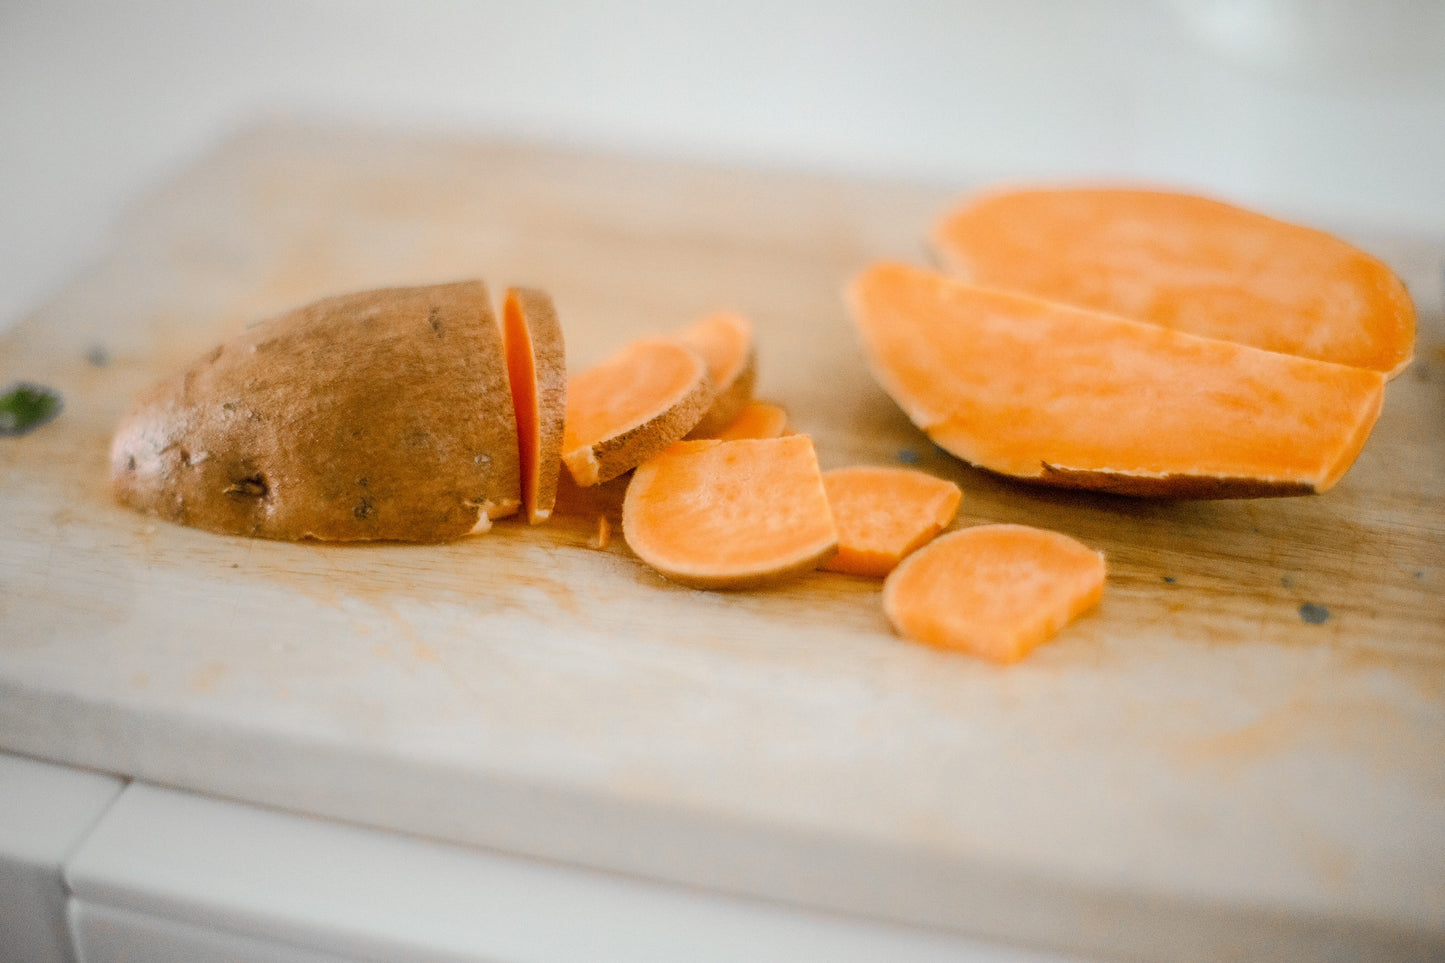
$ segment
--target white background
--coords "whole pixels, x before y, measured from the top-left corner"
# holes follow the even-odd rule
[[[92,2],[0,1],[0,329],[95,257],[119,213],[240,125],[280,114],[529,137],[630,151],[914,179],[959,186],[987,179],[1082,177],[1147,180],[1197,189],[1325,226],[1355,225],[1445,236],[1445,3],[1438,0],[937,0],[730,0],[718,3],[537,0],[530,2],[275,0]]]

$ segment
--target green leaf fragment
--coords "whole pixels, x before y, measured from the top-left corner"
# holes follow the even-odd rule
[[[50,388],[28,383],[18,383],[8,388],[0,396],[0,436],[16,436],[26,434],[51,420],[60,412],[62,405],[60,395]]]

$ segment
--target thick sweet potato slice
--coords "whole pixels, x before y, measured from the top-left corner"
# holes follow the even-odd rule
[[[1100,600],[1107,568],[1103,556],[1063,534],[1025,526],[1004,524],[972,527],[944,535],[910,555],[884,580],[883,603],[886,616],[900,635],[933,646],[964,651],[998,663],[1016,662]]]
[[[696,425],[713,401],[714,391],[702,355],[676,341],[659,339],[634,341],[604,361],[572,378],[568,385],[562,458],[577,485],[590,486],[618,477],[687,435]]]
[[[743,316],[729,312],[719,312],[708,316],[681,331],[677,336],[682,342],[697,351],[707,363],[708,375],[714,386],[715,397],[708,411],[690,433],[690,438],[715,437],[731,423],[751,400],[756,378],[756,356],[751,322]]]
[[[856,279],[850,290],[851,308],[876,378],[912,420],[943,448],[978,466],[1030,481],[1135,494],[1186,497],[1239,497],[1319,492],[1332,486],[1355,459],[1379,413],[1386,377],[1378,372],[1269,352],[1015,294],[983,289],[927,270],[879,263]]]
[[[249,328],[143,398],[118,427],[111,450],[112,485],[119,501],[176,522],[220,532],[284,539],[442,541],[490,528],[490,519],[514,513],[520,504],[518,443],[502,335],[484,284],[477,281],[431,287],[378,290],[323,300]]]
[[[622,534],[634,554],[669,579],[698,588],[747,588],[767,584],[817,567],[836,550],[837,536],[811,439],[801,434],[774,439],[729,441],[705,440],[680,442],[638,468],[629,482],[623,505]]]
[[[779,406],[764,402],[749,402],[738,414],[729,425],[716,436],[721,440],[762,439],[779,437],[784,434],[787,424],[787,412]]]
[[[1394,374],[1405,368],[1414,353],[1415,311],[1404,286],[1381,261],[1328,234],[1204,198],[1174,193],[1118,189],[1037,189],[988,194],[949,213],[936,227],[932,244],[946,267],[980,286],[1014,290],[1222,340]]]
[[[503,312],[506,353],[518,430],[521,498],[531,525],[549,519],[556,500],[565,416],[567,378],[564,339],[553,301],[542,291],[514,287],[507,292]]]
[[[852,466],[824,472],[823,481],[839,534],[838,554],[820,567],[840,572],[877,577],[886,576],[903,558],[936,536],[953,521],[962,495],[956,484],[916,470],[882,466]]]

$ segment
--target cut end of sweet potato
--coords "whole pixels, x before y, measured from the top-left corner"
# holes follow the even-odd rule
[[[719,440],[763,439],[781,437],[787,430],[788,416],[786,410],[777,405],[765,402],[751,402],[744,406],[732,422],[717,435]]]
[[[916,470],[882,466],[852,466],[824,472],[823,480],[839,535],[838,553],[821,567],[830,570],[871,577],[883,577],[895,568],[902,559],[939,534],[952,522],[961,500],[961,491],[956,484]]]
[[[531,525],[549,519],[556,500],[565,416],[567,374],[562,330],[552,299],[542,291],[526,288],[510,288],[505,297],[503,311],[505,349],[518,431],[521,499]]]
[[[1061,188],[995,192],[970,201],[944,216],[933,233],[933,247],[945,267],[980,286],[1017,291],[1204,336],[1315,359],[1371,369],[1393,376],[1411,362],[1415,337],[1415,310],[1404,285],[1380,260],[1333,236],[1206,198],[1171,192],[1104,188]]]
[[[633,553],[668,579],[697,588],[734,589],[762,586],[814,569],[837,549],[837,535],[811,439],[801,434],[774,439],[729,441],[705,440],[680,442],[637,468],[629,484],[623,506],[622,534]]]
[[[562,459],[578,486],[592,486],[619,476],[678,441],[694,428],[713,401],[714,393],[703,357],[695,351],[673,340],[648,339],[632,342],[601,363],[580,373],[568,383]]]
[[[898,264],[879,264],[862,274],[850,289],[851,308],[876,378],[910,418],[940,446],[972,464],[1031,482],[1173,497],[1233,497],[1320,492],[1332,487],[1356,458],[1380,411],[1386,377],[1379,372],[1260,350],[1009,292],[986,289],[932,272]]]
[[[697,351],[705,360],[714,389],[715,397],[707,412],[690,433],[692,438],[715,437],[732,422],[751,400],[756,380],[756,357],[752,323],[741,315],[730,312],[719,312],[708,316],[684,329],[677,336],[678,340]]]
[[[1015,663],[1099,601],[1107,573],[1103,556],[1063,534],[1026,526],[1001,524],[972,527],[941,536],[906,558],[884,581],[883,611],[899,635],[935,647],[963,651],[997,663]]]

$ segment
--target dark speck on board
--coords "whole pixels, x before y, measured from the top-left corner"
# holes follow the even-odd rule
[[[103,345],[93,345],[86,353],[86,359],[88,363],[94,367],[101,368],[106,367],[110,361],[109,351]]]
[[[917,452],[911,449],[900,449],[896,455],[896,459],[899,463],[907,465],[916,465],[919,461],[919,456]]]
[[[1171,576],[1163,576],[1163,581],[1168,584],[1174,584],[1177,580]]]
[[[1311,624],[1321,624],[1327,621],[1330,616],[1329,610],[1323,606],[1312,603],[1304,603],[1299,608],[1299,615],[1304,622]]]

